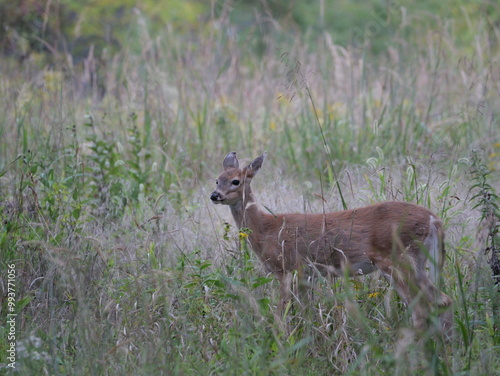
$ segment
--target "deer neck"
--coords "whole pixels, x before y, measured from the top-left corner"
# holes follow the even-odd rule
[[[248,191],[245,196],[243,200],[238,201],[236,204],[231,206],[231,211],[234,219],[238,228],[238,229],[245,228],[249,228],[253,231],[257,230],[254,228],[260,221],[260,217],[262,213],[258,206],[257,200],[250,190]]]

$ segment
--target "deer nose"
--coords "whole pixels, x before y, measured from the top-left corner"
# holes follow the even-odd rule
[[[217,192],[215,191],[211,194],[210,199],[213,201],[220,201],[220,194]]]

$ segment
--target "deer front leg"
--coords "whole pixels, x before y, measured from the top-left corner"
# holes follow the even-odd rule
[[[293,275],[288,272],[284,272],[278,276],[280,287],[280,297],[277,309],[277,315],[282,318],[287,306],[290,301],[291,295],[291,291]]]

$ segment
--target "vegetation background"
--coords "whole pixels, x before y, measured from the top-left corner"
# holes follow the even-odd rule
[[[494,0],[393,1],[267,0],[141,0],[0,0],[0,373],[11,375],[223,375],[380,375],[498,375],[500,367],[500,307],[498,246],[500,169],[500,5]],[[414,202],[434,210],[445,222],[447,258],[442,287],[454,300],[455,335],[451,340],[430,332],[416,339],[408,319],[411,311],[379,276],[317,281],[311,306],[302,311],[297,301],[286,314],[283,327],[273,315],[277,301],[277,282],[265,273],[245,242],[245,233],[235,229],[228,209],[210,205],[209,197],[224,156],[234,149],[248,161],[268,150],[268,158],[253,187],[260,201],[274,212],[340,210],[386,200]],[[8,367],[8,274],[15,263],[16,368]]]

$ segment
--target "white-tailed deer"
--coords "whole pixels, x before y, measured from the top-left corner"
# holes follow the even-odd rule
[[[426,263],[430,259],[431,276],[437,279],[444,262],[444,235],[441,220],[430,211],[414,204],[399,202],[387,202],[357,209],[321,214],[290,213],[274,215],[261,210],[251,189],[251,181],[263,164],[265,153],[240,170],[236,152],[230,152],[223,161],[224,172],[217,178],[217,188],[210,196],[212,203],[228,205],[238,228],[250,228],[249,244],[268,270],[276,275],[280,283],[280,313],[290,296],[293,270],[300,272],[306,266],[330,276],[356,275],[367,274],[378,269],[393,283],[400,296],[407,304],[414,303],[413,316],[415,328],[422,329],[425,325],[432,305],[436,305],[442,310],[442,325],[451,326],[451,298],[437,289],[427,276]]]

